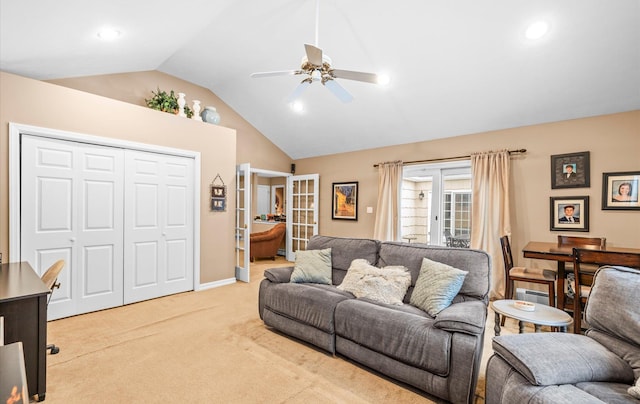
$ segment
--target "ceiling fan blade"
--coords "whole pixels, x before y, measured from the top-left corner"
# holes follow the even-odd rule
[[[353,100],[353,96],[349,93],[339,84],[334,80],[327,80],[324,84],[334,95],[344,103],[348,103]]]
[[[303,80],[296,88],[287,98],[286,101],[287,103],[291,103],[297,100],[311,83],[309,80]]]
[[[277,76],[290,75],[294,75],[304,73],[300,70],[287,70],[285,71],[260,72],[252,73],[251,76],[253,78],[270,77]]]
[[[316,66],[322,66],[323,62],[323,53],[321,49],[309,44],[304,44],[308,62]]]
[[[337,69],[332,69],[331,73],[333,77],[351,80],[366,82],[377,84],[378,82],[378,75],[373,73],[369,73],[353,71]]]

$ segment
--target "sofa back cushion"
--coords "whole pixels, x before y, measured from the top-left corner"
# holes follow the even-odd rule
[[[454,303],[470,298],[483,300],[487,304],[490,284],[490,276],[491,260],[489,255],[484,251],[433,246],[429,246],[422,244],[411,244],[395,242],[381,242],[380,249],[378,267],[393,265],[402,265],[408,268],[412,275],[412,282],[404,301],[408,303],[420,271],[424,257],[468,272],[459,293],[454,299]]]
[[[378,261],[378,254],[380,246],[380,241],[369,239],[332,237],[328,236],[315,235],[311,237],[307,246],[307,250],[324,249],[331,248],[332,270],[332,284],[337,285],[341,284],[351,264],[354,259],[364,259],[373,265],[377,265]]]
[[[597,270],[585,310],[585,318],[590,328],[597,329],[640,347],[640,270],[617,266],[603,266]]]

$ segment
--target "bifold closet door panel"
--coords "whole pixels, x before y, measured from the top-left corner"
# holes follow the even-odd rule
[[[190,158],[127,150],[125,154],[125,199],[124,270],[124,302],[130,303],[184,291],[193,290],[194,244],[194,213],[193,209],[194,187],[194,160]]]
[[[47,315],[50,320],[117,306],[123,305],[123,291],[124,155],[121,149],[26,135],[22,135],[21,154],[21,260],[29,261],[41,276],[57,259],[65,259],[65,265],[59,277],[60,288],[53,291]]]

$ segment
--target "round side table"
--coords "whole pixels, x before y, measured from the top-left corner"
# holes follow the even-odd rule
[[[494,329],[496,337],[500,335],[500,315],[515,319],[519,321],[519,333],[523,333],[525,322],[534,324],[535,332],[540,332],[541,326],[544,325],[554,327],[558,327],[562,332],[566,332],[567,327],[573,322],[572,317],[567,313],[554,307],[541,304],[535,304],[535,311],[527,311],[514,307],[515,300],[507,299],[505,300],[498,300],[491,302],[491,306],[495,313],[495,324]]]

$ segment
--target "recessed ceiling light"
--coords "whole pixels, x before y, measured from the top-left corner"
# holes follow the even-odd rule
[[[121,35],[120,31],[110,28],[104,28],[99,31],[97,35],[100,39],[107,40],[113,40],[117,38]]]
[[[290,108],[294,111],[298,113],[300,113],[303,111],[304,107],[301,101],[294,101],[289,104]]]
[[[544,21],[538,21],[529,25],[525,33],[526,38],[534,40],[542,38],[548,31],[549,27],[548,23]]]

